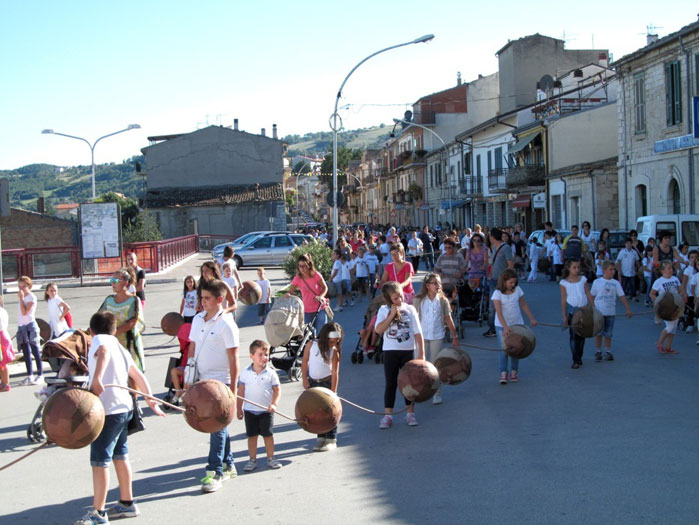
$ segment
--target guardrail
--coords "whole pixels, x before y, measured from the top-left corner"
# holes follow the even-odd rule
[[[82,261],[83,266],[82,273],[84,277],[108,276],[118,269],[125,265],[125,255],[132,252],[137,255],[139,265],[149,273],[156,273],[167,269],[195,253],[207,250],[200,247],[207,244],[225,242],[236,237],[196,235],[188,235],[175,238],[150,242],[128,243],[124,244],[121,257]],[[3,282],[14,282],[23,274],[35,279],[76,278],[80,277],[81,256],[79,246],[58,246],[50,247],[2,250]]]

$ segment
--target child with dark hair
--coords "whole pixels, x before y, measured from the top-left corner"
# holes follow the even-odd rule
[[[343,335],[343,330],[340,324],[335,322],[329,322],[322,327],[316,340],[309,341],[304,350],[302,365],[303,388],[320,387],[328,388],[337,394],[339,379],[339,369],[341,358]],[[328,432],[318,435],[313,450],[321,452],[337,449],[337,426]]]
[[[27,372],[27,377],[20,383],[23,385],[35,384],[43,382],[43,368],[40,353],[40,348],[39,329],[36,320],[37,297],[31,292],[32,286],[32,280],[26,276],[22,276],[18,281],[18,325],[17,340],[19,348],[23,351]],[[37,370],[38,374],[34,377],[32,358],[36,361]]]
[[[191,323],[197,312],[197,296],[196,283],[194,277],[191,275],[187,275],[184,280],[184,286],[180,308],[180,313],[183,317],[186,323]]]
[[[201,300],[203,311],[194,317],[190,333],[189,359],[195,359],[200,379],[214,379],[220,381],[230,387],[234,398],[238,379],[238,362],[239,330],[231,314],[223,309],[224,296],[230,291],[225,283],[217,279],[207,281],[200,282]],[[210,435],[210,443],[206,475],[202,480],[202,491],[206,493],[213,492],[220,489],[223,481],[236,476],[227,427]]]
[[[384,396],[384,403],[386,415],[381,419],[380,429],[389,429],[392,424],[392,414],[396,395],[398,372],[403,365],[414,358],[415,347],[417,343],[417,359],[425,359],[424,344],[421,325],[415,308],[411,305],[404,302],[402,284],[394,281],[389,281],[381,287],[385,305],[381,306],[377,315],[375,329],[378,334],[383,336],[384,373],[386,382]],[[417,426],[418,422],[414,413],[414,405],[405,398],[405,403],[408,408],[406,416],[406,421],[409,426]]]
[[[650,296],[655,301],[661,299],[667,292],[673,292],[681,294],[686,302],[686,296],[683,291],[679,279],[673,275],[673,261],[665,260],[660,264],[661,276],[657,278],[653,284]],[[669,354],[675,354],[679,353],[672,347],[672,342],[676,333],[679,320],[676,319],[672,321],[665,321],[665,327],[656,343],[656,348],[660,353]]]
[[[560,282],[561,302],[561,306],[563,317],[563,325],[569,328],[570,341],[570,345],[573,363],[570,368],[577,369],[583,364],[582,359],[584,348],[585,339],[577,334],[571,324],[572,319],[575,312],[589,303],[593,304],[593,300],[590,294],[586,277],[581,275],[581,267],[579,259],[567,259],[565,263],[565,268],[563,272],[563,278]]]
[[[626,314],[629,319],[632,315],[627,298],[619,281],[614,279],[615,263],[609,260],[603,261],[603,275],[594,281],[590,291],[590,293],[594,301],[594,305],[604,317],[604,327],[601,333],[595,337],[595,344],[596,348],[595,361],[599,362],[602,361],[602,345],[603,339],[605,346],[605,354],[604,358],[608,361],[615,360],[611,351],[611,343],[616,312],[616,300],[619,296],[626,310]]]
[[[87,357],[90,391],[99,396],[105,411],[105,421],[101,433],[90,446],[90,458],[94,491],[93,508],[81,519],[74,523],[81,525],[91,525],[108,523],[110,518],[128,518],[137,517],[140,512],[134,500],[132,489],[132,471],[129,463],[127,439],[129,422],[132,416],[135,400],[129,392],[120,388],[105,388],[105,385],[114,384],[126,387],[131,379],[138,390],[150,395],[151,391],[149,383],[130,355],[120,344],[115,336],[117,328],[117,318],[109,311],[100,311],[90,318],[90,329],[92,340]],[[107,512],[105,508],[109,482],[109,464],[113,461],[119,482],[120,499],[118,503]],[[146,402],[156,415],[165,416],[155,401],[147,398]]]
[[[238,382],[237,416],[240,421],[244,418],[248,445],[249,459],[243,470],[249,473],[257,468],[257,449],[258,437],[262,436],[267,457],[267,464],[270,469],[279,469],[283,465],[274,458],[274,439],[273,434],[274,416],[280,397],[280,382],[276,371],[268,366],[270,347],[265,341],[254,340],[249,347],[252,364],[241,372]],[[253,402],[266,407],[266,410],[248,402],[243,403],[242,397],[246,398]]]

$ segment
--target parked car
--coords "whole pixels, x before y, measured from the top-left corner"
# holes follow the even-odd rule
[[[695,249],[699,248],[699,214],[670,214],[666,215],[655,215],[638,217],[636,229],[638,233],[638,238],[646,245],[649,238],[652,237],[658,240],[658,234],[662,231],[669,231],[671,235],[671,245],[679,249],[680,244],[685,241],[690,245],[690,249]]]
[[[242,247],[236,249],[234,260],[238,268],[246,266],[280,266],[294,247],[309,242],[314,242],[312,236],[300,234],[264,234],[254,239]]]
[[[231,242],[224,243],[214,246],[212,252],[212,256],[214,259],[218,259],[222,258],[224,250],[226,246],[231,246],[236,250],[244,246],[253,240],[262,235],[289,233],[291,232],[279,231],[256,231],[254,232],[250,232],[245,234]]]

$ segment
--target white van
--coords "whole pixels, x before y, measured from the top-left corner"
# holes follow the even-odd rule
[[[695,249],[699,248],[699,214],[683,214],[675,215],[669,214],[667,215],[655,215],[638,217],[636,229],[638,233],[638,239],[642,241],[645,245],[650,237],[659,241],[658,236],[661,231],[668,231],[671,235],[671,245],[679,249],[680,243],[685,241],[690,245],[690,249]]]

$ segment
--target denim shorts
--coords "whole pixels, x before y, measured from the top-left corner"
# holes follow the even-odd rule
[[[612,337],[615,320],[615,315],[609,316],[604,316],[604,327],[602,331],[598,335],[611,339]]]
[[[350,292],[352,289],[352,281],[350,280],[342,280],[342,288],[343,292]]]
[[[92,466],[97,467],[108,467],[112,460],[128,460],[128,454],[127,437],[128,423],[132,417],[133,411],[116,414],[106,416],[104,426],[101,433],[91,445],[90,452],[90,461]]]

